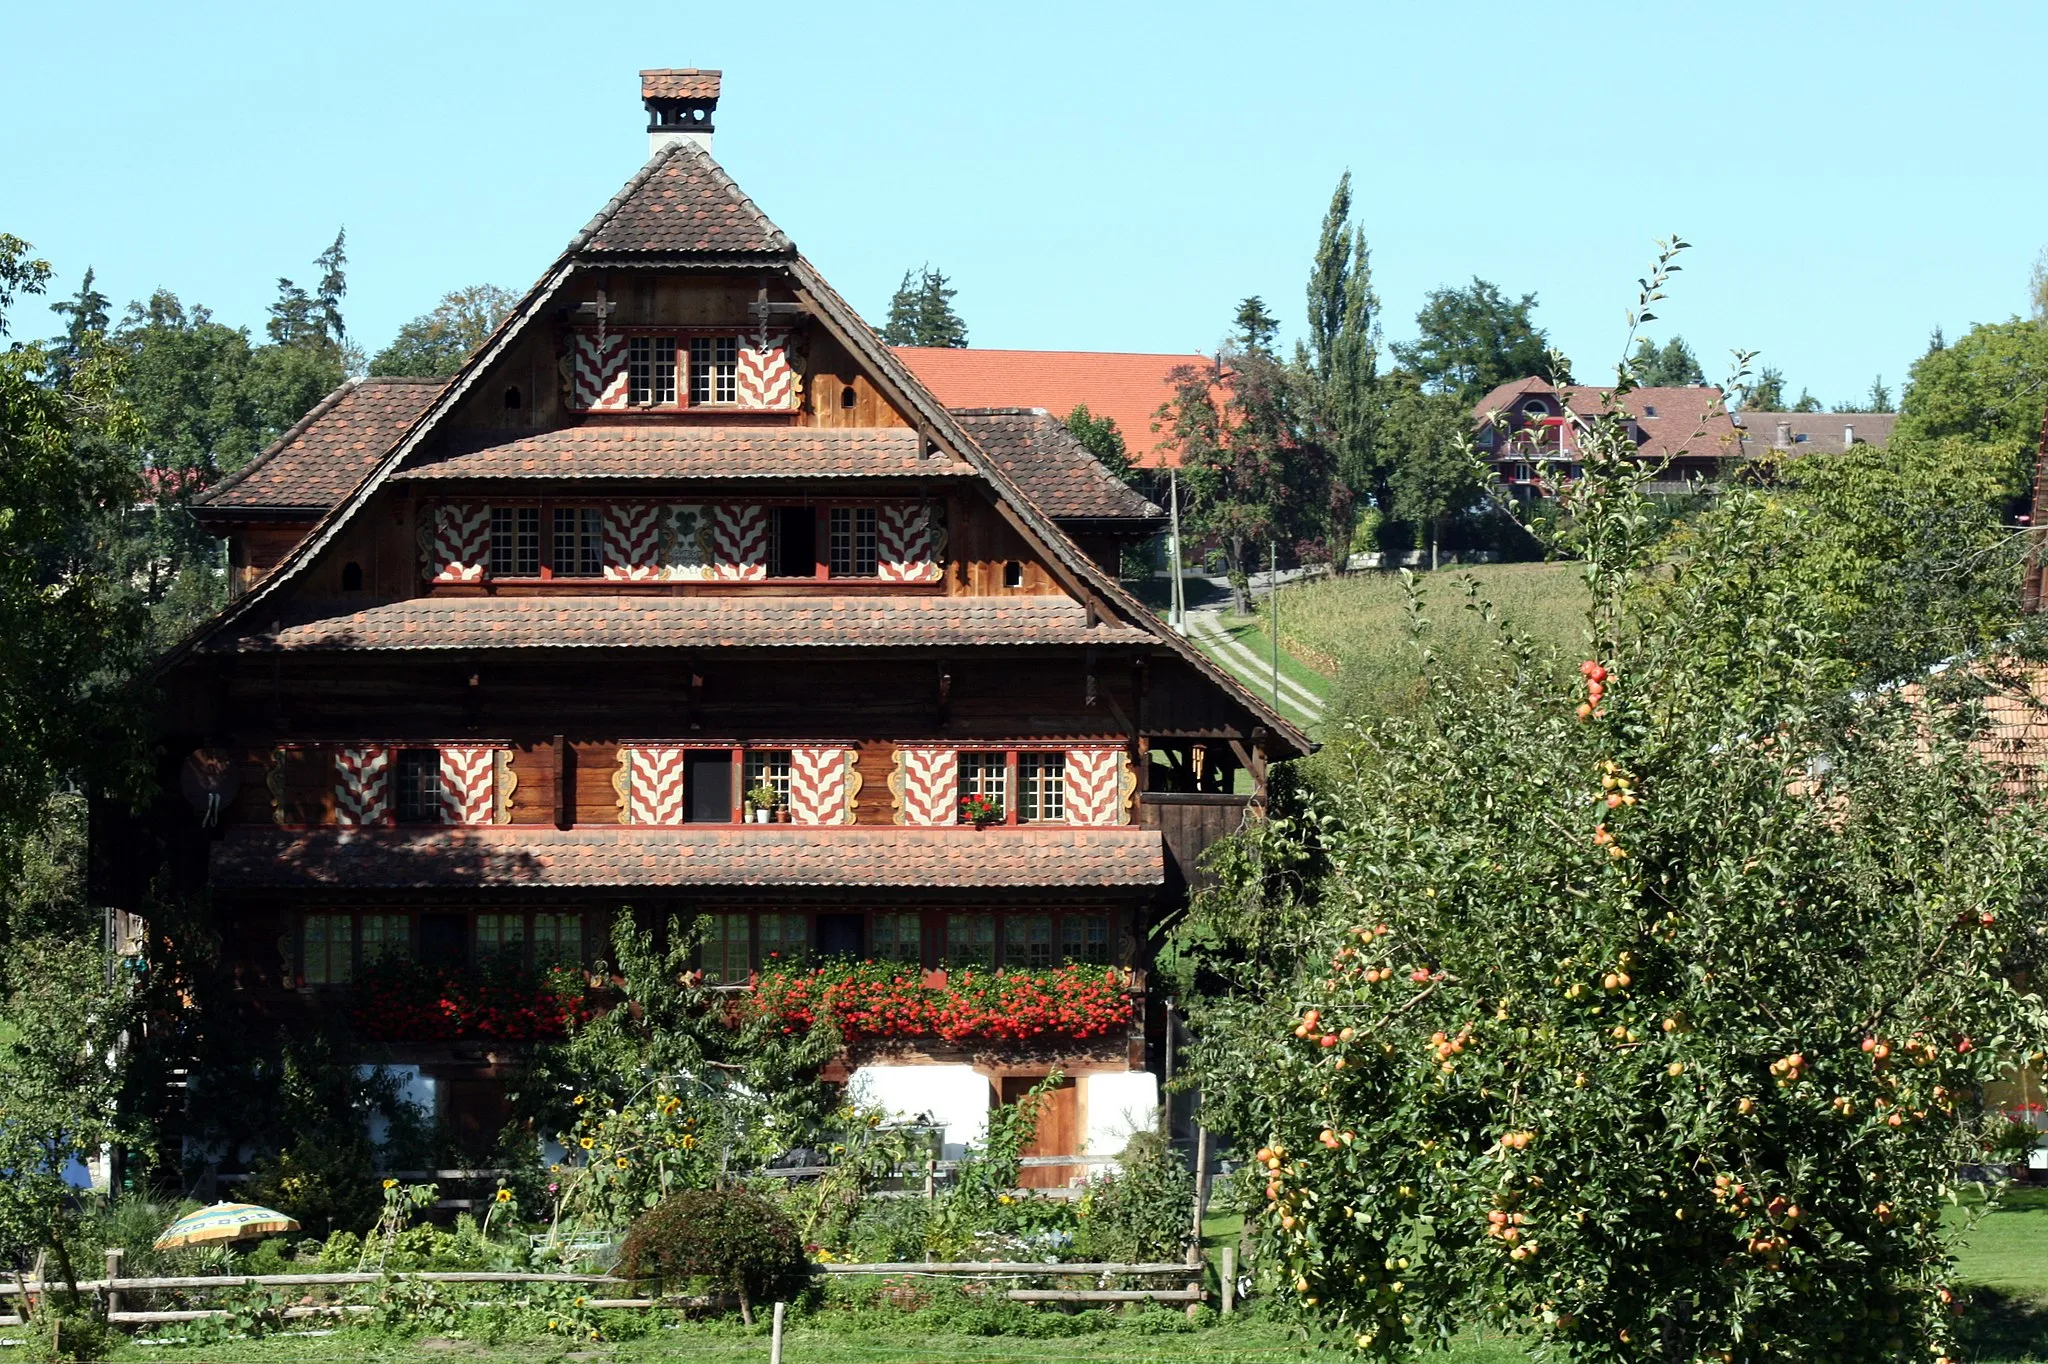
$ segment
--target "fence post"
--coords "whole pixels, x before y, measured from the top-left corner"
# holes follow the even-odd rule
[[[786,1303],[778,1301],[773,1305],[771,1335],[771,1349],[770,1364],[782,1364],[783,1331]]]
[[[110,1315],[121,1310],[122,1305],[121,1294],[111,1286],[111,1281],[121,1277],[120,1271],[125,1252],[121,1247],[107,1247],[105,1254],[105,1276],[110,1282],[106,1292],[107,1311]]]
[[[1196,1133],[1192,1230],[1194,1244],[1199,1248],[1204,1242],[1203,1224],[1208,1192],[1208,1133],[1205,1126],[1197,1126]]]
[[[1237,1284],[1236,1247],[1225,1245],[1221,1252],[1221,1314],[1228,1315],[1234,1311]]]

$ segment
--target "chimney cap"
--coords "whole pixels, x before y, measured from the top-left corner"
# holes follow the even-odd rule
[[[703,100],[714,101],[719,97],[722,72],[716,69],[670,68],[666,69],[644,69],[640,72],[643,100]]]

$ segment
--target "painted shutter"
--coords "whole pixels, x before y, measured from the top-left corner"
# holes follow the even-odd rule
[[[665,505],[661,510],[659,577],[664,580],[702,580],[714,575],[708,551],[710,512],[705,506],[692,504]]]
[[[769,542],[768,516],[765,508],[758,505],[732,504],[715,507],[711,527],[711,544],[714,573],[717,578],[728,580],[758,580],[766,577]]]
[[[762,410],[786,410],[796,407],[798,395],[796,379],[788,358],[787,334],[762,331],[751,337],[741,336],[737,356],[736,381],[736,401],[739,408]]]
[[[497,822],[497,749],[485,747],[449,747],[440,750],[440,773],[444,823],[462,825],[487,825]]]
[[[942,570],[938,560],[939,536],[935,522],[936,512],[929,504],[885,504],[877,509],[877,572],[883,580],[906,582],[931,582],[939,580]]]
[[[603,508],[603,577],[613,581],[643,581],[655,579],[661,572],[663,506],[655,504],[615,504]]]
[[[335,823],[353,826],[389,825],[395,822],[392,798],[393,750],[387,746],[345,746],[337,750],[334,793]]]
[[[443,504],[433,510],[429,541],[429,577],[436,582],[478,582],[484,579],[489,558],[491,531],[491,508],[482,504]]]
[[[627,343],[624,335],[606,334],[601,342],[596,333],[581,332],[574,334],[572,352],[573,368],[570,405],[579,410],[620,411],[628,408],[628,383],[626,361]]]
[[[619,772],[614,784],[621,787],[623,823],[638,825],[676,825],[686,822],[685,749],[671,746],[637,746],[621,748]]]
[[[791,749],[790,806],[792,823],[800,825],[832,825],[853,823],[859,778],[856,768],[857,750],[840,747],[800,747]]]
[[[896,823],[904,825],[926,827],[950,826],[959,823],[959,767],[957,750],[949,748],[899,747],[896,751],[896,768],[891,784],[896,800]]]
[[[1112,826],[1125,824],[1128,785],[1135,788],[1135,774],[1128,774],[1124,750],[1120,748],[1094,747],[1067,750],[1065,766],[1065,807],[1068,824],[1080,826]]]

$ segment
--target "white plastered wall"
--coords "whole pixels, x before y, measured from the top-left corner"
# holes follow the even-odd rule
[[[864,1065],[849,1078],[847,1096],[858,1105],[879,1109],[898,1121],[927,1121],[944,1129],[944,1159],[959,1159],[967,1144],[984,1138],[991,1101],[990,1078],[966,1064],[932,1065]]]
[[[1145,1071],[1087,1073],[1076,1078],[1083,1125],[1083,1143],[1080,1155],[1119,1155],[1132,1133],[1155,1126],[1160,1093],[1157,1077]]]

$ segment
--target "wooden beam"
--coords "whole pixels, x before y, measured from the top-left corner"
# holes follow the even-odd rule
[[[562,734],[557,734],[552,737],[556,762],[555,823],[557,829],[566,830],[574,827],[576,817],[573,751]]]

